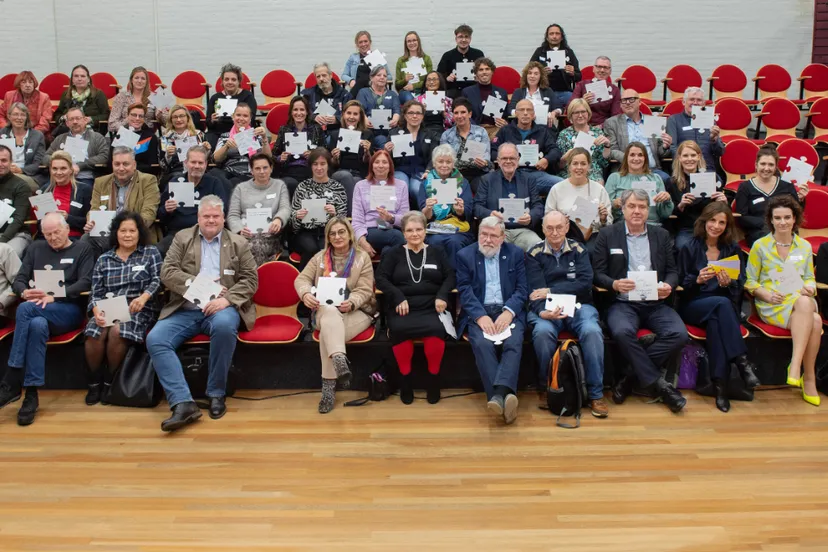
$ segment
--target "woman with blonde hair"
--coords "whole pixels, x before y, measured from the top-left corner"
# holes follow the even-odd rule
[[[198,144],[210,151],[211,147],[201,130],[196,129],[191,115],[187,108],[181,105],[174,105],[169,111],[166,124],[164,128],[164,133],[161,138],[161,149],[163,154],[159,160],[167,175],[177,172],[183,173],[183,165],[178,156],[178,150],[182,144],[187,142],[192,138],[196,138]]]
[[[376,300],[374,292],[374,273],[370,256],[357,246],[354,231],[346,217],[337,216],[328,221],[325,230],[325,248],[314,256],[295,280],[296,292],[306,306],[311,309],[314,326],[319,332],[319,345],[322,367],[322,395],[318,408],[319,413],[329,413],[334,407],[337,382],[344,390],[350,386],[351,373],[346,352],[346,343],[365,330],[372,324],[376,310]],[[321,303],[317,298],[313,289],[319,283],[319,277],[331,277],[346,278],[343,300],[339,304]]]
[[[128,126],[128,116],[130,107],[135,104],[140,103],[146,108],[146,115],[145,124],[152,129],[156,118],[156,108],[149,103],[150,88],[148,71],[144,67],[138,66],[131,71],[126,89],[118,93],[113,99],[108,122],[109,132],[116,132],[123,126]]]
[[[49,182],[42,189],[43,193],[52,193],[58,208],[58,212],[63,215],[70,227],[69,237],[73,241],[79,239],[83,234],[87,216],[90,206],[92,194],[92,188],[85,183],[76,181],[73,171],[73,160],[69,153],[60,150],[53,153],[49,159],[48,165],[50,176]]]
[[[601,127],[590,125],[591,109],[587,101],[580,98],[572,100],[567,107],[567,118],[571,122],[571,126],[563,130],[558,134],[557,147],[563,153],[560,165],[562,169],[559,173],[559,176],[566,178],[569,152],[573,149],[578,136],[582,132],[588,134],[593,140],[589,150],[591,158],[590,179],[600,183],[604,183],[603,174],[604,170],[608,165],[611,152],[609,139]]]

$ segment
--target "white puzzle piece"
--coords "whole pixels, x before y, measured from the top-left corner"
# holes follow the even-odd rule
[[[798,159],[793,157],[789,157],[786,170],[781,175],[781,179],[785,181],[789,182],[795,186],[804,186],[812,180],[812,175],[815,167],[807,162],[803,159]]]
[[[106,210],[89,210],[89,220],[95,224],[89,234],[94,237],[101,236],[109,236],[111,223],[116,214],[116,211]]]
[[[413,76],[415,81],[419,79],[419,77],[428,74],[424,64],[424,58],[413,56],[408,59],[407,65],[403,67],[403,74],[408,73]]]
[[[177,201],[179,207],[195,207],[195,192],[193,183],[180,180],[169,182],[169,198]]]
[[[632,181],[631,189],[640,189],[646,191],[648,195],[650,200],[650,204],[653,205],[654,197],[658,194],[656,181],[648,180],[638,180],[633,182]]]
[[[525,167],[533,167],[538,163],[540,158],[539,147],[537,144],[517,144],[516,147],[520,157],[519,165]]]
[[[546,57],[547,66],[553,69],[559,69],[563,70],[567,64],[568,58],[565,50],[548,50]]]
[[[65,276],[64,270],[52,270],[52,266],[46,264],[43,270],[34,270],[34,279],[30,281],[30,286],[43,291],[47,294],[55,298],[66,298],[65,284],[64,280]]]
[[[394,186],[370,185],[370,209],[375,211],[378,207],[382,207],[388,210],[395,210],[396,206],[396,190]]]
[[[414,144],[412,140],[413,138],[410,133],[405,133],[407,134],[392,135],[391,140],[393,144],[393,157],[397,158],[402,157],[411,157],[415,155]]]
[[[378,50],[371,50],[362,60],[372,69],[376,66],[387,66],[387,62],[385,57],[383,53]]]
[[[450,178],[441,180],[435,179],[431,181],[431,186],[436,192],[434,196],[437,200],[437,204],[448,205],[453,205],[458,196],[457,183],[457,178]]]
[[[643,115],[643,132],[648,138],[651,137],[660,138],[662,134],[666,131],[667,118],[653,115]]]
[[[373,109],[369,118],[374,129],[385,130],[390,128],[390,122],[393,115],[392,110],[383,108],[376,108]]]
[[[778,270],[774,272],[774,289],[779,293],[783,295],[789,295],[797,293],[805,286],[804,282],[795,265],[790,262],[785,262],[781,271]]]
[[[327,203],[326,199],[322,198],[323,199],[302,199],[302,208],[307,210],[308,212],[302,221],[303,224],[308,225],[323,223],[327,220],[327,214],[325,211],[325,207]]]
[[[708,198],[712,196],[717,190],[716,174],[712,172],[706,172],[704,173],[694,173],[690,174],[690,180],[689,191],[694,197]]]
[[[300,132],[286,133],[285,138],[285,148],[287,153],[292,154],[294,158],[300,158],[309,148],[307,136],[307,132]]]
[[[499,198],[498,206],[505,222],[515,222],[525,214],[529,212],[529,209],[526,205],[527,202],[525,198]]]
[[[115,296],[112,292],[106,294],[107,298],[97,301],[96,305],[105,319],[105,326],[108,327],[120,322],[128,322],[132,320],[126,295]]]
[[[494,118],[502,118],[508,104],[505,100],[490,95],[484,104],[482,114]]]
[[[535,118],[535,123],[537,124],[546,126],[548,123],[549,110],[549,106],[541,102],[534,102]]]
[[[29,201],[34,211],[37,220],[42,220],[45,215],[49,213],[58,211],[58,207],[55,201],[53,193],[51,192],[41,193],[39,190],[36,194],[29,197]]]
[[[430,91],[425,93],[425,110],[436,114],[445,111],[445,99],[446,95],[444,91]]]
[[[460,160],[465,161],[472,161],[477,158],[486,159],[485,155],[488,147],[483,143],[469,138],[466,142],[465,147],[460,157]]]
[[[7,223],[11,223],[13,220],[13,216],[15,212],[15,209],[12,204],[5,201],[0,201],[0,229]]]
[[[223,286],[211,278],[200,272],[194,280],[188,280],[184,283],[189,287],[183,297],[192,303],[203,309],[209,302],[219,297]]]
[[[459,82],[467,82],[474,81],[474,76],[473,72],[474,64],[473,62],[457,62],[455,70],[456,80]]]
[[[215,111],[219,116],[224,117],[231,117],[236,108],[238,104],[238,100],[231,98],[220,98],[216,100]]]
[[[326,100],[322,100],[318,103],[314,112],[315,114],[325,116],[336,116],[336,110],[332,104]]]
[[[134,149],[140,139],[140,135],[132,130],[122,126],[116,133],[111,145],[114,147],[122,146]]]
[[[547,294],[545,310],[549,311],[553,311],[560,307],[561,313],[569,317],[574,317],[576,308],[580,308],[581,304],[576,302],[576,296],[569,294]]]
[[[71,155],[74,163],[78,163],[86,161],[88,158],[88,152],[89,142],[81,137],[79,136],[69,136],[61,147],[65,151]]]
[[[164,87],[159,86],[158,88],[149,95],[148,101],[152,105],[159,111],[171,108],[176,104],[176,99],[169,89]]]
[[[656,271],[629,271],[627,277],[635,282],[635,288],[628,295],[629,299],[635,301],[653,301],[658,300],[658,280]]]
[[[578,148],[578,147],[586,149],[587,151],[591,151],[591,149],[594,143],[595,139],[591,134],[583,131],[579,131],[574,141],[573,148]]]
[[[691,127],[700,131],[700,132],[708,130],[715,124],[715,115],[714,106],[692,106],[691,111]]]
[[[600,81],[589,82],[585,84],[585,91],[593,93],[594,97],[591,103],[592,104],[607,100],[611,100],[612,96],[609,88],[605,80],[598,80]]]
[[[199,145],[198,137],[187,136],[188,137],[181,139],[175,141],[176,153],[179,161],[182,163],[186,160],[187,153],[189,150],[191,148]]]
[[[516,327],[515,324],[511,324],[511,325],[501,332],[497,334],[488,334],[483,331],[484,338],[491,341],[496,345],[500,345],[512,334],[511,330]]]
[[[346,278],[330,277],[319,277],[316,288],[312,288],[319,303],[325,305],[338,306],[345,300]]]
[[[243,156],[249,156],[251,151],[258,151],[262,148],[255,136],[253,127],[238,131],[233,138],[236,143],[238,152]]]
[[[246,226],[252,233],[262,233],[268,230],[273,219],[271,208],[266,208],[259,206],[262,204],[257,204],[257,207],[251,208],[247,208],[245,212],[246,220]]]
[[[359,131],[343,128],[339,130],[337,147],[343,152],[354,153],[358,153],[360,147],[361,135]]]
[[[584,197],[578,196],[567,214],[571,220],[583,227],[589,227],[598,217],[598,199],[590,200]]]

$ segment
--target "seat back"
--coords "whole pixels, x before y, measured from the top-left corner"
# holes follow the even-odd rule
[[[728,143],[723,154],[720,159],[721,165],[726,174],[727,184],[741,181],[755,176],[755,169],[756,159],[759,149],[758,145],[749,140],[735,140]]]
[[[592,81],[595,75],[594,72],[594,66],[590,65],[581,68],[581,81]]]
[[[828,98],[818,98],[811,106],[807,116],[814,131],[814,136],[817,137],[828,135]]]
[[[57,106],[61,97],[70,84],[70,78],[66,74],[60,73],[51,73],[42,79],[39,84],[39,90],[47,94],[52,102],[53,106]]]
[[[644,115],[652,115],[653,113],[650,107],[643,103],[638,104],[640,105],[639,111]]]
[[[653,71],[643,65],[631,65],[625,69],[621,76],[617,81],[617,87],[625,89],[633,89],[638,92],[639,96],[644,99],[652,99],[652,95],[657,85],[657,79]]]
[[[681,64],[675,66],[670,69],[663,80],[666,91],[669,91],[669,101],[681,98],[688,87],[702,87],[702,76],[695,68],[689,65]]]
[[[753,80],[755,83],[755,99],[765,100],[771,98],[787,98],[787,93],[792,81],[791,77],[787,70],[779,65],[773,64],[769,64],[760,68]]]
[[[805,67],[797,80],[800,81],[800,99],[815,99],[828,96],[828,65],[813,63]]]
[[[282,126],[283,126],[287,123],[289,115],[289,104],[277,103],[268,113],[265,120],[265,126],[270,133],[274,135],[278,133]]]
[[[810,189],[806,199],[803,217],[803,223],[799,233],[803,237],[807,237],[813,235],[825,235],[825,230],[828,230],[828,191],[821,189]]]
[[[796,129],[799,124],[801,115],[799,108],[791,100],[784,98],[770,98],[762,105],[762,109],[759,115],[762,124],[764,124],[767,130],[767,141],[780,141],[779,137],[787,136],[796,137]]]
[[[300,301],[293,285],[300,272],[292,264],[281,261],[266,262],[258,268],[258,286],[252,300],[256,307],[257,318],[261,316],[273,314],[281,314],[296,318],[296,309]]]
[[[753,119],[753,115],[748,107],[741,99],[733,97],[722,97],[715,102],[715,112],[718,116],[717,125],[720,129],[720,136],[738,136],[747,138],[747,130],[751,124]]]
[[[0,98],[2,98],[6,93],[14,89],[14,82],[17,77],[17,73],[9,73],[0,78]]]
[[[813,179],[813,173],[819,165],[820,157],[815,148],[806,141],[798,138],[792,138],[779,144],[777,151],[780,157],[778,169],[783,172],[787,169],[789,159],[796,158],[808,163],[814,167],[811,176]],[[795,183],[799,185],[806,183]]]
[[[298,86],[295,78],[289,71],[279,69],[268,72],[261,80],[260,85],[260,89],[265,98],[265,104],[270,104],[280,102],[288,103],[291,98],[298,93]]]
[[[149,79],[149,84],[151,92],[152,91],[156,90],[163,82],[158,74],[152,71],[147,71]]]
[[[91,75],[90,79],[94,87],[102,91],[107,99],[110,107],[114,98],[118,93],[121,87],[118,83],[116,78],[111,73],[105,72],[98,72]]]
[[[683,98],[679,98],[671,101],[666,105],[665,105],[661,115],[668,117],[684,111]]]
[[[304,88],[310,88],[316,85],[316,77],[312,71],[306,78],[304,82]],[[337,83],[341,83],[341,79],[335,72],[331,72],[331,76],[333,81]]]
[[[171,86],[171,90],[177,101],[183,105],[195,105],[204,106],[204,101],[208,95],[210,86],[202,74],[196,71],[189,70],[181,73],[174,78]]]
[[[509,96],[518,88],[520,87],[520,73],[513,68],[508,66],[498,66],[493,75],[492,80],[493,85],[503,88]]]
[[[711,98],[715,92],[715,98],[719,99],[727,97],[742,98],[744,90],[747,86],[747,78],[742,69],[735,65],[728,64],[724,64],[715,68],[708,80],[711,84]]]

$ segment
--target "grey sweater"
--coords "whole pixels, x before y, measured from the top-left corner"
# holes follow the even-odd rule
[[[262,188],[257,186],[252,179],[238,184],[233,191],[230,202],[227,220],[228,228],[235,233],[239,233],[245,226],[241,219],[246,216],[246,209],[255,208],[257,203],[262,207],[270,206],[274,217],[280,219],[282,223],[282,230],[286,227],[291,213],[289,193],[286,185],[282,180],[271,178],[268,187]]]
[[[109,140],[100,134],[88,128],[81,136],[89,142],[87,160],[78,164],[80,171],[76,177],[83,179],[89,179],[94,177],[93,172],[95,165],[105,165],[108,163],[110,154],[110,144]],[[71,134],[67,132],[56,137],[47,151],[47,162],[50,155],[61,148]]]

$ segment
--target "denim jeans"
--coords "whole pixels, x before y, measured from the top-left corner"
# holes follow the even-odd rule
[[[603,332],[599,324],[599,315],[595,307],[591,305],[582,305],[581,309],[576,309],[575,316],[557,320],[545,320],[533,312],[528,312],[528,322],[532,329],[532,341],[539,364],[539,383],[545,384],[548,378],[549,366],[557,348],[558,336],[562,330],[570,331],[576,335],[580,345],[584,360],[586,381],[590,400],[603,398],[604,351],[604,343]]]
[[[373,249],[381,256],[384,249],[405,244],[405,239],[401,231],[396,228],[382,229],[375,227],[367,229],[366,239]]]
[[[539,195],[547,195],[553,186],[559,182],[563,181],[564,179],[558,176],[552,175],[543,171],[535,170],[525,170],[524,173],[530,182],[534,182]]]
[[[415,99],[415,95],[410,91],[405,90],[401,90],[399,93],[399,99],[401,106],[405,104],[408,101],[413,100]]]
[[[561,108],[564,113],[566,112],[566,106],[573,95],[572,91],[555,91],[554,93],[557,99],[557,103]]]
[[[21,302],[17,308],[12,347],[9,356],[8,365],[12,368],[25,368],[24,386],[43,386],[45,382],[45,365],[46,343],[51,335],[58,335],[79,328],[83,321],[83,309],[75,303],[65,302],[55,302],[48,304],[43,308],[31,302]]]
[[[691,242],[694,236],[693,229],[683,228],[678,231],[676,235],[674,245],[676,254],[678,257],[678,253],[683,247]]]
[[[401,171],[395,171],[394,175],[394,179],[406,183],[408,187],[409,195],[409,203],[412,210],[420,210],[425,207],[420,205],[419,206],[420,190],[423,184],[423,180],[415,177],[410,177],[405,173]]]
[[[225,395],[227,378],[237,342],[237,335],[240,318],[236,309],[231,306],[208,317],[200,310],[190,310],[180,309],[168,317],[159,321],[147,337],[146,344],[151,356],[155,370],[164,389],[170,407],[193,400],[184,376],[183,368],[176,352],[183,343],[200,333],[210,335],[209,372],[206,395],[211,398],[219,398]]]

